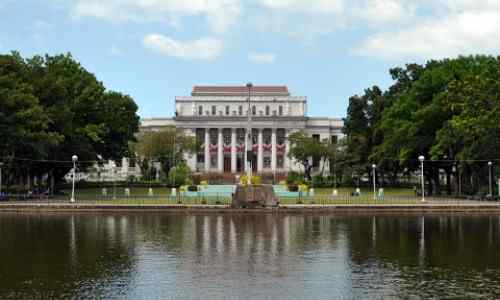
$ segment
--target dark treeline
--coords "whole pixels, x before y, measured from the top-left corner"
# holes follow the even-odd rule
[[[363,95],[350,97],[344,131],[346,135],[344,156],[344,165],[359,174],[369,174],[372,165],[376,163],[379,175],[378,180],[395,185],[403,176],[419,169],[418,155],[424,155],[426,159],[424,171],[428,194],[457,191],[459,186],[463,193],[473,194],[483,191],[488,184],[488,160],[500,159],[500,58],[488,56],[470,56],[428,62],[424,65],[409,64],[402,68],[392,68],[390,73],[394,82],[385,92],[376,86],[366,89]]]
[[[14,51],[11,55],[0,55],[0,162],[3,162],[3,185],[24,185],[36,178],[40,182],[44,181],[47,186],[56,183],[72,168],[71,158],[74,154],[78,155],[80,161],[96,161],[99,154],[104,159],[120,158],[128,154],[130,141],[134,141],[134,135],[138,130],[139,118],[136,113],[138,108],[131,97],[112,91],[107,90],[95,76],[83,68],[70,54],[64,55],[24,58]]]

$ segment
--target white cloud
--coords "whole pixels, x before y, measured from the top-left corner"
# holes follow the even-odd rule
[[[318,37],[342,31],[361,28],[370,30],[384,26],[405,24],[414,18],[417,6],[410,0],[260,0],[260,9],[255,27],[264,32],[276,32],[300,39],[301,42],[310,46]]]
[[[115,57],[119,56],[123,56],[124,54],[123,50],[115,45],[112,45],[108,50],[108,55],[111,56],[115,56]]]
[[[253,52],[248,55],[249,60],[255,63],[265,64],[269,64],[274,62],[276,57],[277,56],[273,53],[257,53]]]
[[[478,1],[458,0],[449,4],[445,12],[424,18],[420,18],[410,25],[395,31],[388,30],[375,33],[365,39],[356,52],[363,55],[380,57],[388,59],[414,58],[427,59],[482,53],[497,54],[500,50],[500,5],[491,1]]]
[[[407,21],[413,18],[416,7],[410,3],[399,0],[366,0],[359,3],[352,12],[353,16],[363,19],[373,24],[381,24],[395,22]]]
[[[222,52],[223,44],[220,40],[208,37],[190,41],[180,41],[158,34],[149,34],[144,38],[143,43],[144,46],[151,51],[163,55],[186,59],[210,60],[215,58]]]
[[[272,9],[294,11],[299,11],[311,13],[330,14],[334,13],[337,14],[341,13],[344,9],[344,0],[261,0],[261,3],[264,7]]]
[[[226,31],[236,20],[240,14],[241,6],[239,0],[137,0],[76,0],[71,13],[76,17],[92,17],[107,20],[114,22],[166,22],[170,24],[178,25],[180,17],[203,16],[208,22],[213,30],[218,33]]]

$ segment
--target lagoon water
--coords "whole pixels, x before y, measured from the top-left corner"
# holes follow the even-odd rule
[[[220,299],[224,298],[255,299],[368,299],[415,298],[500,298],[500,215],[467,216],[463,215],[352,215],[330,214],[326,215],[278,214],[249,215],[245,214],[207,214],[131,213],[0,213],[0,299]]]

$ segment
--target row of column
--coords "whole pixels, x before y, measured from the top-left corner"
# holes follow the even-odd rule
[[[224,168],[223,139],[223,128],[218,128],[217,167],[217,171],[222,172]],[[236,133],[236,129],[232,127],[231,132],[231,173],[236,173],[237,169]],[[264,170],[263,157],[263,138],[262,129],[258,129],[258,140],[257,163],[257,172],[261,172]],[[273,172],[277,170],[277,152],[276,148],[277,142],[276,133],[276,129],[272,129],[271,140],[271,171]],[[205,165],[205,172],[211,172],[210,163],[210,143],[209,128],[205,128],[205,147],[204,151]],[[290,146],[288,139],[288,133],[285,133],[285,149],[283,169],[288,170],[290,166],[290,161],[288,157],[288,153]],[[245,168],[249,167],[243,161],[242,163]],[[245,155],[243,155],[243,159],[245,159]]]

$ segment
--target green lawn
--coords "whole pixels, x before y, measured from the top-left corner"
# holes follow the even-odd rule
[[[113,190],[113,188],[107,188],[107,196],[102,196],[102,189],[98,188],[88,189],[76,189],[76,198],[79,202],[103,204],[123,204],[146,205],[171,204],[200,204],[227,205],[231,203],[231,197],[170,197],[171,188],[153,188],[154,196],[152,197],[148,196],[148,188],[130,188],[130,197],[125,196],[125,187],[118,187]],[[357,197],[350,196],[355,188],[338,188],[338,196],[334,197],[332,195],[333,188],[316,188],[314,197],[279,198],[281,204],[308,204],[325,205],[330,204],[334,205],[349,204],[415,204],[420,202],[411,189],[390,188],[384,189],[384,199],[373,199],[373,191],[369,189],[361,189],[361,196]],[[59,195],[56,199],[63,200],[69,199],[71,190],[64,190],[65,195]]]

